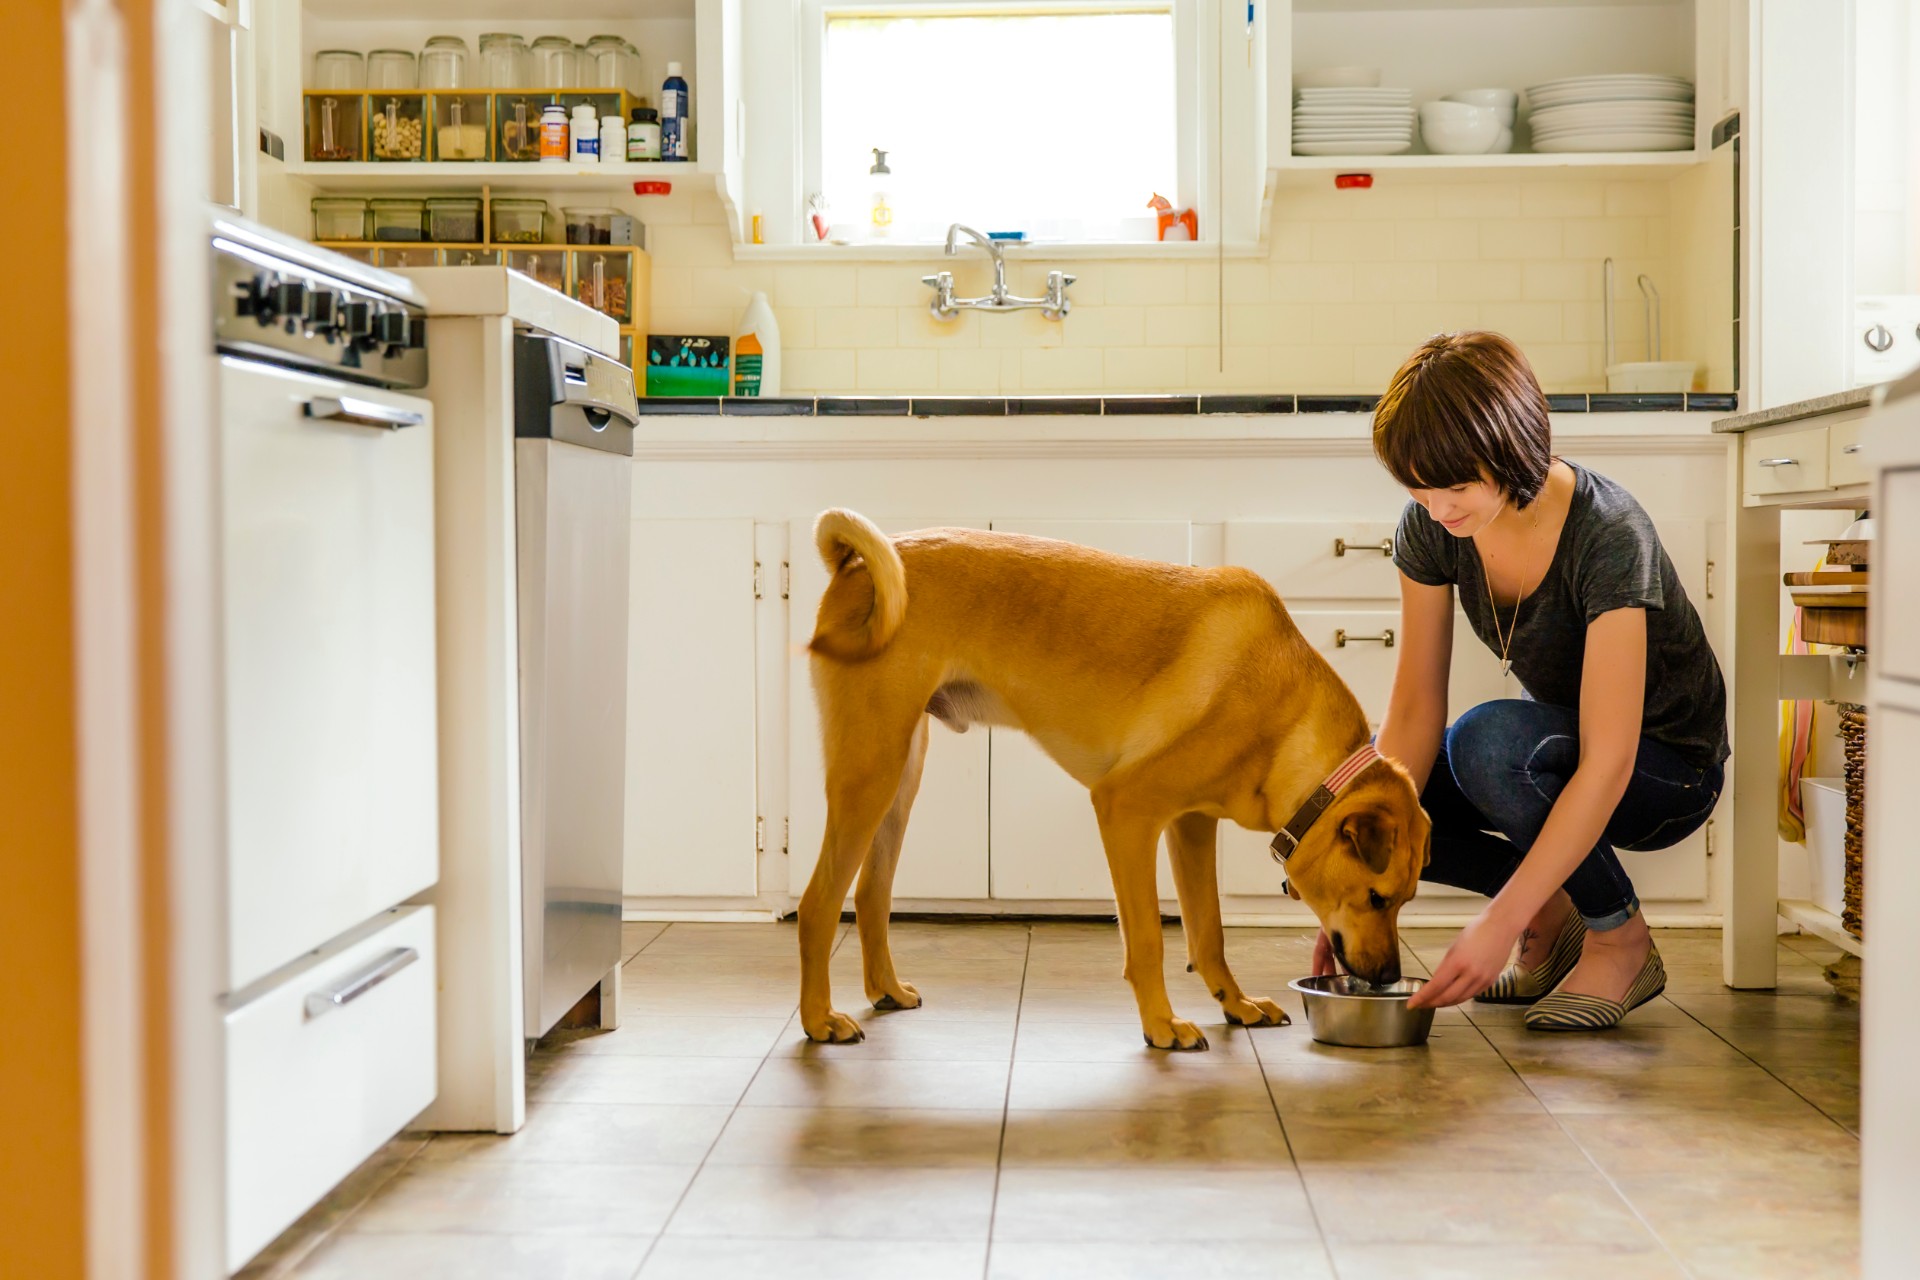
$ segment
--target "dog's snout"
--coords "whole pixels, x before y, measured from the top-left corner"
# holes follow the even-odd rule
[[[1402,976],[1402,972],[1400,960],[1397,954],[1388,958],[1381,966],[1378,973],[1372,980],[1376,986],[1384,986],[1399,982]]]
[[[1344,967],[1348,967],[1345,952],[1343,935],[1338,931],[1332,931],[1329,936],[1331,950],[1336,960]]]

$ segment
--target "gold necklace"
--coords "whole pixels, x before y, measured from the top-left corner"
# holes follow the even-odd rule
[[[1504,635],[1501,628],[1498,608],[1491,585],[1491,571],[1483,556],[1482,561],[1483,576],[1489,599],[1489,603],[1497,638],[1500,642],[1501,668],[1503,679],[1510,675],[1512,664],[1510,653],[1512,639],[1517,632],[1518,613],[1527,593],[1525,579],[1521,579],[1522,589],[1517,596],[1512,616]],[[1537,511],[1531,529],[1538,530],[1538,516]]]

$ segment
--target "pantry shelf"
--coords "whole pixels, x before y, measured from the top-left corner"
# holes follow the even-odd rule
[[[1863,943],[1845,930],[1838,916],[1810,902],[1799,900],[1781,899],[1777,905],[1778,914],[1807,932],[1819,937],[1855,957],[1863,955]]]
[[[600,165],[582,165],[515,162],[428,162],[297,162],[286,165],[287,173],[321,191],[367,191],[396,192],[457,189],[474,190],[485,184],[497,191],[587,190],[631,193],[635,181],[663,181],[673,183],[675,194],[714,190],[716,177],[693,162],[642,161]]]
[[[1460,155],[1290,156],[1283,158],[1276,172],[1281,186],[1296,187],[1320,184],[1331,174],[1356,172],[1374,174],[1409,173],[1427,180],[1476,180],[1490,176],[1622,178],[1647,176],[1648,170],[1675,169],[1700,163],[1705,157],[1700,151],[1692,150],[1671,152]]]

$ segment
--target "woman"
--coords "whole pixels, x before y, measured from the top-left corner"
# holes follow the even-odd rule
[[[1393,543],[1402,589],[1402,638],[1396,676],[1377,746],[1411,771],[1433,823],[1431,857],[1422,878],[1484,893],[1492,900],[1458,936],[1411,1005],[1441,1007],[1471,999],[1530,1004],[1525,1023],[1536,1030],[1573,1031],[1608,1028],[1665,989],[1665,972],[1630,880],[1614,851],[1668,848],[1702,826],[1718,801],[1727,751],[1724,680],[1697,617],[1646,513],[1619,484],[1552,455],[1547,402],[1525,359],[1509,340],[1490,332],[1462,332],[1428,339],[1397,372],[1374,415],[1375,455],[1411,494]],[[1520,680],[1527,697],[1486,703],[1445,724],[1456,591],[1475,633]],[[1333,971],[1324,933],[1314,956],[1316,972]]]

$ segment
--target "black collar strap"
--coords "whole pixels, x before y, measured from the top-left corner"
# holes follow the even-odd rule
[[[1369,741],[1353,753],[1312,793],[1270,843],[1272,857],[1284,866],[1295,851],[1309,829],[1340,793],[1373,761],[1381,758],[1373,744]]]

